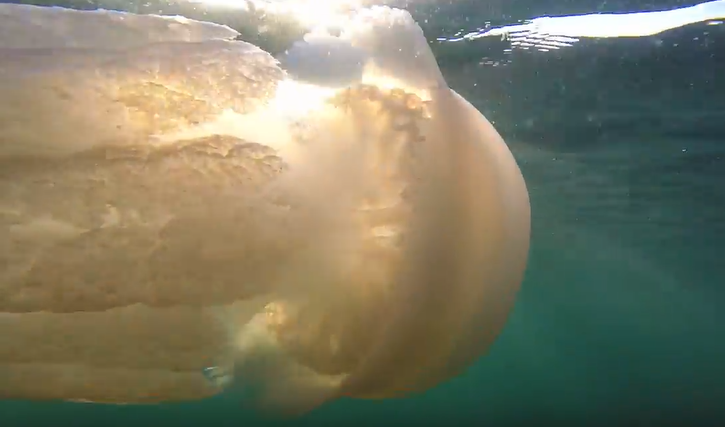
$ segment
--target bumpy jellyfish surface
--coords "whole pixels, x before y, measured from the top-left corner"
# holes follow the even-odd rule
[[[340,35],[310,34],[277,60],[257,47],[235,39],[238,33],[227,27],[180,18],[2,4],[0,8],[0,266],[0,398],[51,399],[112,403],[144,403],[201,399],[224,391],[241,392],[257,406],[298,414],[340,397],[389,398],[425,390],[461,373],[488,349],[504,325],[523,277],[529,244],[530,211],[526,186],[510,151],[489,122],[469,103],[448,87],[420,29],[406,11],[382,7],[363,9],[350,16]]]

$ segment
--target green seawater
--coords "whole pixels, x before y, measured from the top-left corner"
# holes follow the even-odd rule
[[[725,97],[716,95],[725,93],[725,26],[694,25],[653,38],[579,44],[561,52],[515,52],[504,56],[500,47],[485,41],[433,46],[449,85],[472,101],[496,124],[519,162],[531,191],[533,238],[528,271],[513,314],[491,351],[466,373],[422,395],[387,401],[337,401],[301,418],[285,420],[263,419],[228,394],[204,402],[150,406],[108,406],[72,403],[0,402],[0,427],[124,427],[319,426],[334,425],[387,426],[614,426],[725,425],[725,174]],[[500,21],[513,21],[548,12],[531,0],[507,8],[492,1],[484,8],[470,2],[419,11],[432,44],[440,34],[454,34],[460,26],[481,27],[490,14]],[[575,12],[599,11],[604,3],[589,1]],[[60,1],[43,3],[92,8],[96,3]],[[116,7],[154,9],[137,2],[117,2]],[[497,67],[480,64],[487,55],[501,59]],[[559,13],[570,13],[562,2],[546,2]],[[637,2],[620,2],[623,9],[637,10]],[[683,2],[662,2],[662,9],[681,6]],[[284,42],[266,39],[270,50]]]

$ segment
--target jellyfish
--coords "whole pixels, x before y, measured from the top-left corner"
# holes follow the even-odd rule
[[[363,8],[352,13],[340,34],[311,34],[279,58],[240,40],[232,28],[183,18],[4,4],[0,6],[0,334],[0,397],[7,399],[58,400],[104,403],[148,403],[197,400],[223,393],[240,393],[257,407],[298,415],[339,398],[384,399],[420,393],[460,374],[487,352],[506,322],[525,272],[529,242],[530,208],[524,179],[504,140],[476,108],[447,86],[422,31],[407,11],[386,7]]]

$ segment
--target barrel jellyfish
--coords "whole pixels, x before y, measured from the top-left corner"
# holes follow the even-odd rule
[[[502,138],[476,108],[447,86],[422,31],[408,12],[383,6],[352,12],[339,35],[309,36],[278,60],[256,46],[237,40],[238,32],[224,26],[182,18],[3,4],[0,8],[0,395],[5,399],[62,400],[108,403],[147,403],[201,399],[224,392],[242,394],[257,406],[297,415],[340,397],[371,399],[392,398],[426,390],[461,373],[487,351],[503,327],[523,278],[529,245],[530,206],[522,174]],[[330,64],[304,60],[322,38],[335,43]]]

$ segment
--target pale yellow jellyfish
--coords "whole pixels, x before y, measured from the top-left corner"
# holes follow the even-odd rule
[[[484,354],[502,328],[520,286],[528,252],[530,217],[527,189],[510,151],[489,122],[467,101],[448,88],[420,29],[406,11],[380,7],[361,10],[351,17],[337,41],[358,53],[359,73],[334,87],[290,76],[271,55],[250,44],[232,40],[237,33],[226,27],[183,19],[0,4],[0,390],[1,398],[70,400],[112,403],[158,402],[199,399],[228,390],[254,389],[255,403],[294,413],[305,411],[339,397],[387,398],[427,389],[458,374]]]

